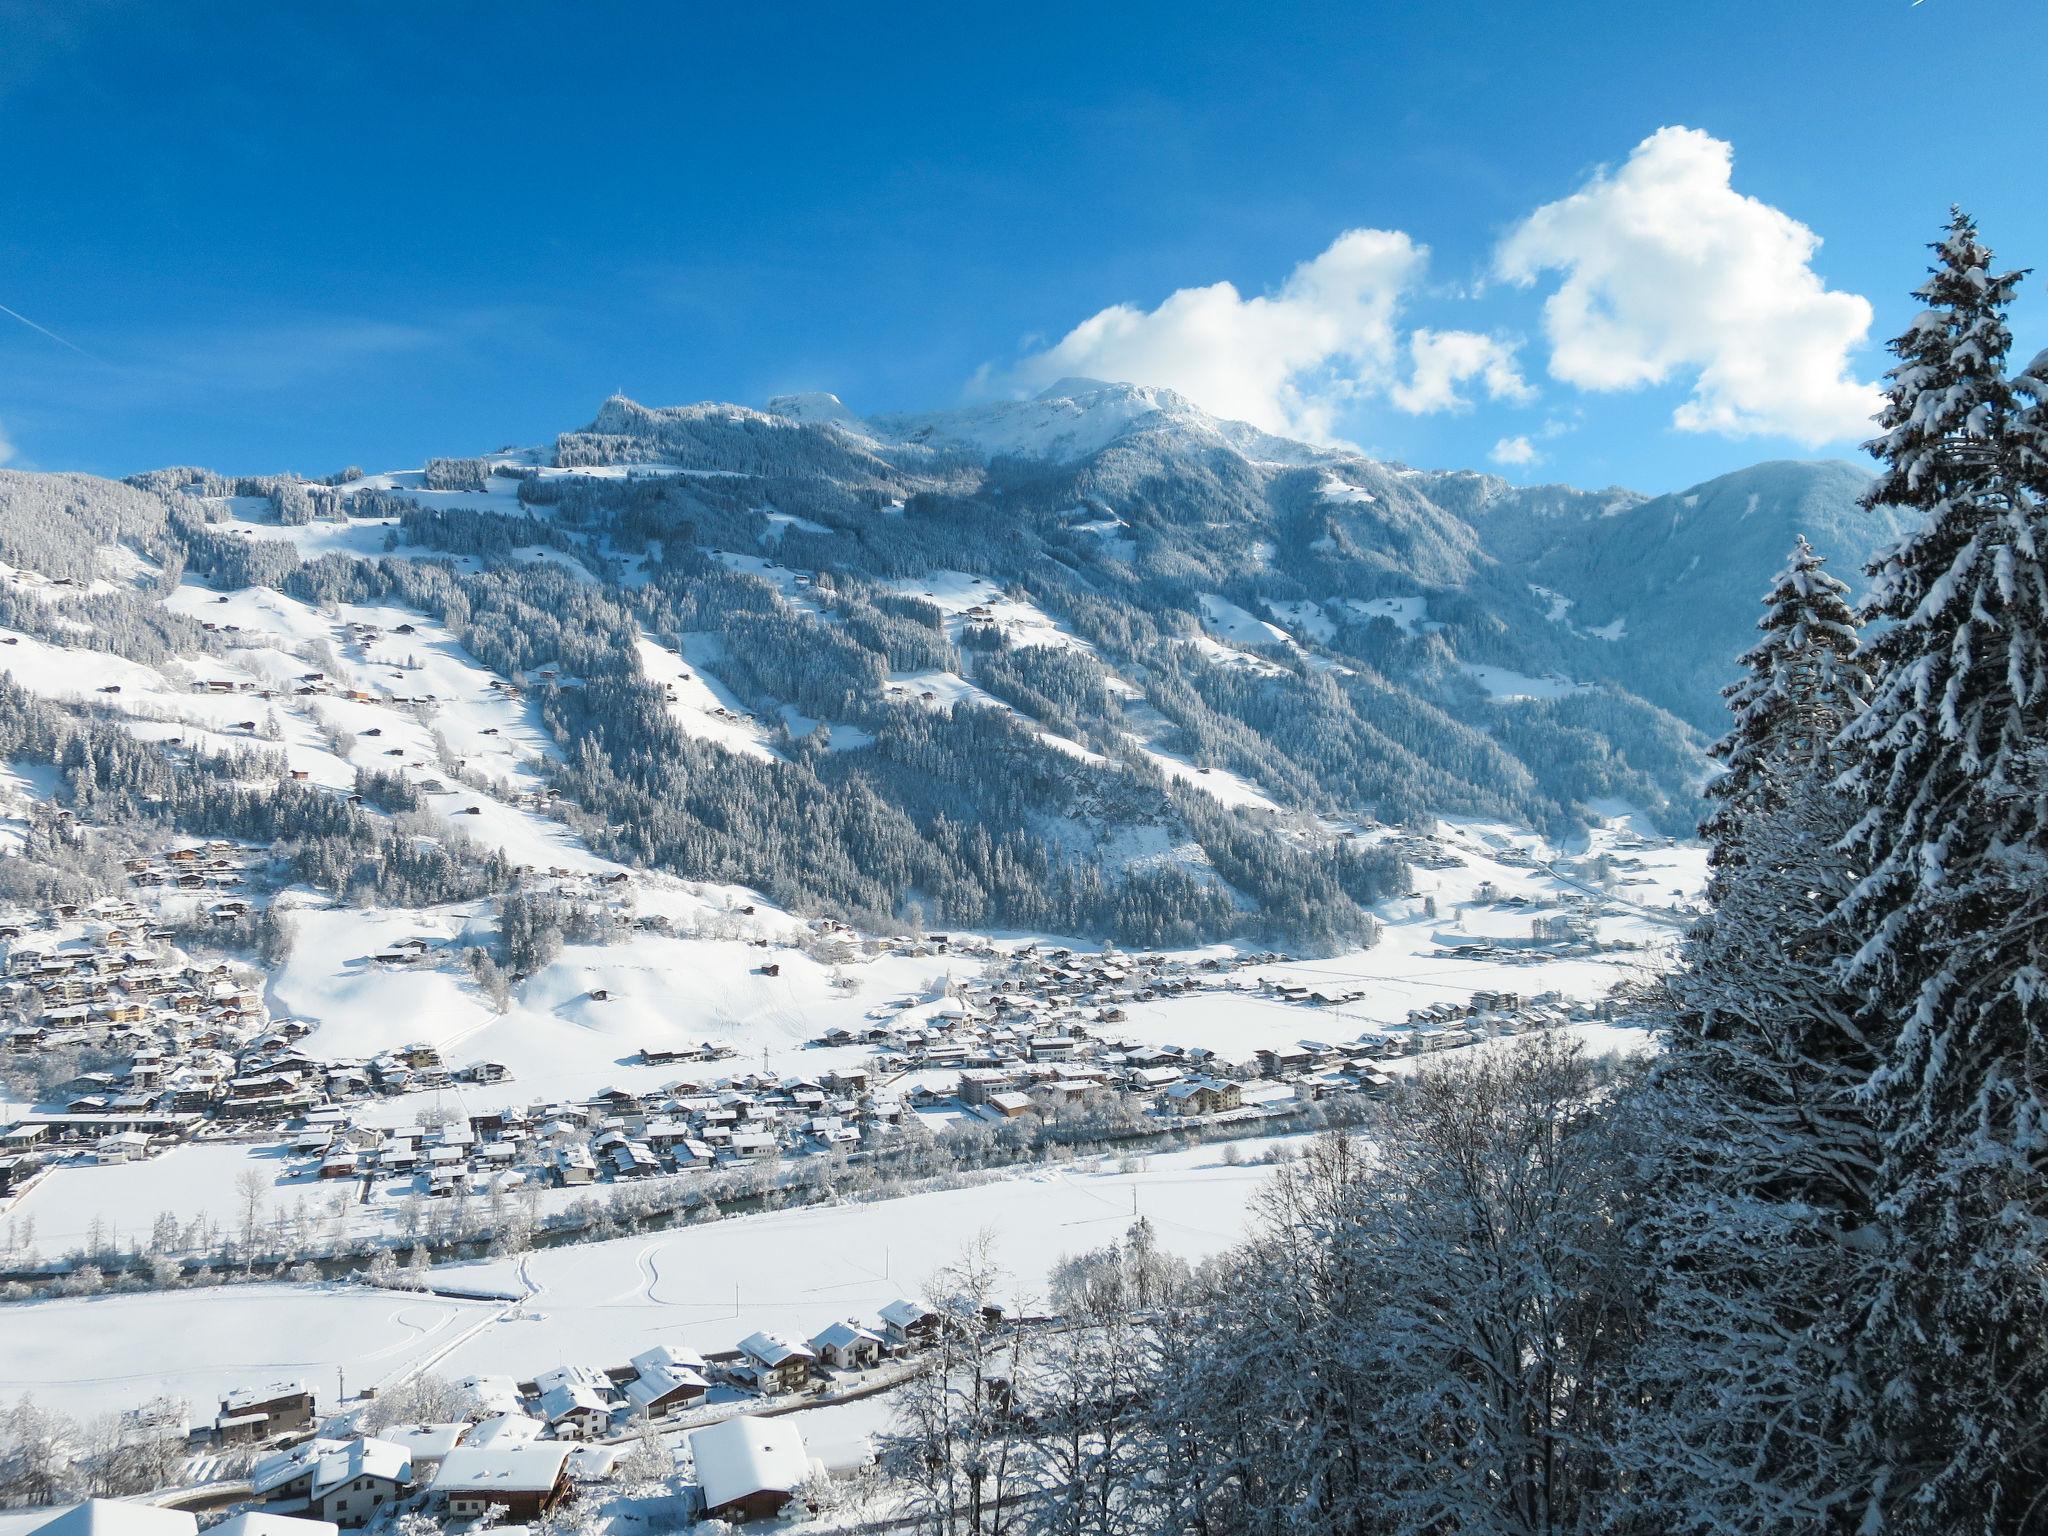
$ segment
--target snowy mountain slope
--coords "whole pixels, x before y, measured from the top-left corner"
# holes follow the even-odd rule
[[[1760,595],[1757,575],[1781,565],[1795,537],[1804,536],[1830,560],[1830,569],[1855,588],[1870,557],[1903,534],[1908,523],[1901,512],[1862,510],[1857,502],[1870,483],[1868,472],[1848,463],[1776,461],[1733,472],[1682,492],[1653,498],[1566,497],[1520,492],[1498,495],[1477,525],[1487,552],[1569,603],[1569,628],[1615,647],[1601,674],[1644,693],[1711,733],[1719,729],[1719,687],[1730,675],[1727,659],[1750,644]]]
[[[1516,820],[1565,837],[1616,798],[1686,829],[1702,743],[1669,712],[1713,728],[1698,699],[1732,664],[1753,612],[1746,560],[1767,572],[1796,527],[1875,539],[1846,466],[1766,465],[1677,499],[1510,486],[1489,476],[1419,471],[1275,440],[1205,415],[1171,391],[1069,379],[1031,400],[863,419],[829,395],[654,409],[618,397],[552,446],[322,483],[172,469],[118,488],[78,477],[9,477],[0,487],[0,612],[15,640],[0,669],[185,750],[270,749],[309,783],[347,790],[359,773],[388,771],[477,846],[536,868],[646,866],[877,925],[915,904],[947,923],[1220,938],[1249,927],[1322,945],[1367,932],[1361,907],[1401,877],[1352,867],[1326,824],[1461,814]],[[1734,550],[1701,575],[1702,548]],[[1204,850],[1161,865],[1160,847]]]

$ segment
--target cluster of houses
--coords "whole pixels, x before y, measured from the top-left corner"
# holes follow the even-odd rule
[[[138,887],[199,895],[235,891],[244,884],[246,860],[242,849],[228,841],[219,840],[181,845],[125,860],[124,865],[129,881]],[[247,900],[232,899],[214,904],[209,910],[216,917],[240,916],[250,910]]]
[[[504,1189],[532,1180],[568,1186],[626,1181],[660,1174],[773,1162],[782,1158],[871,1145],[878,1128],[895,1129],[906,1111],[900,1099],[872,1092],[867,1069],[850,1068],[799,1081],[765,1073],[716,1078],[678,1078],[655,1090],[611,1086],[590,1097],[475,1111],[432,1126],[358,1127],[339,1104],[311,1112],[293,1136],[293,1150],[327,1179],[414,1179],[426,1194],[445,1196],[494,1185]],[[707,1042],[689,1050],[648,1052],[648,1060],[715,1060],[729,1049]],[[422,1077],[430,1072],[430,1047],[418,1046],[404,1057]],[[502,1081],[502,1069],[482,1063],[464,1071]]]
[[[88,904],[0,914],[0,1049],[14,1056],[102,1062],[46,1089],[36,1112],[0,1128],[0,1201],[22,1194],[57,1156],[84,1156],[104,1164],[138,1161],[209,1131],[262,1134],[297,1126],[300,1150],[326,1153],[348,1128],[347,1102],[470,1081],[502,1081],[504,1068],[480,1062],[451,1074],[432,1045],[416,1044],[361,1060],[325,1060],[301,1049],[309,1024],[269,1017],[257,975],[223,962],[196,962],[177,949],[162,922],[130,899],[109,898]],[[200,845],[130,862],[132,875],[178,870],[172,881],[224,879],[230,859],[218,845]],[[343,1141],[327,1174],[354,1173]],[[497,1167],[505,1153],[492,1151],[485,1161]]]
[[[852,1318],[830,1324],[805,1341],[766,1331],[751,1334],[731,1350],[707,1356],[683,1344],[658,1344],[615,1367],[560,1364],[527,1380],[481,1375],[456,1383],[467,1401],[464,1416],[444,1422],[400,1424],[343,1439],[314,1433],[318,1418],[314,1394],[301,1380],[272,1382],[223,1397],[208,1437],[221,1447],[284,1445],[257,1460],[249,1474],[250,1495],[263,1512],[356,1528],[399,1506],[463,1521],[497,1510],[501,1520],[528,1522],[543,1518],[584,1485],[611,1475],[623,1440],[645,1425],[695,1425],[687,1436],[704,1516],[736,1520],[775,1515],[808,1481],[843,1467],[819,1464],[791,1418],[750,1415],[747,1408],[818,1391],[929,1347],[954,1319],[922,1303],[898,1298],[867,1321]],[[1000,1322],[1000,1313],[982,1312],[981,1321]]]
[[[55,1087],[48,1100],[63,1107],[0,1129],[0,1159],[34,1159],[49,1148],[88,1149],[104,1161],[128,1161],[190,1137],[210,1117],[247,1112],[262,1095],[250,1078],[250,1060],[271,1028],[258,979],[226,963],[190,961],[171,944],[169,930],[129,900],[111,898],[80,907],[67,904],[38,913],[0,913],[0,1048],[16,1057],[46,1055],[122,1061],[118,1067],[85,1071]],[[20,1191],[33,1169],[20,1160],[0,1168],[0,1195]],[[208,850],[173,850],[166,863],[195,865],[194,879],[205,879]]]
[[[499,1411],[455,1421],[391,1426],[374,1434],[335,1438],[316,1435],[259,1459],[249,1473],[250,1507],[230,1519],[255,1523],[244,1536],[331,1536],[404,1510],[447,1522],[514,1532],[544,1521],[570,1499],[588,1495],[614,1474],[622,1454],[616,1447],[550,1436],[528,1417]],[[776,1517],[809,1485],[872,1459],[865,1450],[832,1463],[813,1455],[795,1418],[734,1414],[693,1429],[686,1438],[698,1517],[734,1521]],[[128,1536],[95,1529],[74,1536]]]
[[[1304,1042],[1262,1049],[1234,1062],[1205,1047],[1135,1041],[1116,1028],[1128,1018],[1124,1004],[1210,991],[1317,1009],[1343,1008],[1365,995],[1356,987],[1302,984],[1263,976],[1255,985],[1232,977],[1236,970],[1282,959],[1274,955],[1187,960],[1155,955],[1083,955],[1028,945],[937,1001],[903,1000],[872,1012],[865,1028],[828,1030],[813,1043],[820,1046],[869,1045],[881,1080],[912,1075],[909,1102],[920,1110],[955,1103],[982,1119],[1051,1118],[1112,1096],[1140,1112],[1171,1118],[1201,1117],[1338,1092],[1378,1092],[1389,1084],[1384,1061],[1567,1022],[1579,1015],[1556,993],[1538,998],[1481,990],[1464,1003],[1445,1002],[1411,1011],[1403,1026],[1369,1030],[1345,1043]],[[1294,1085],[1288,1094],[1269,1091],[1274,1083]]]
[[[978,975],[953,983],[946,996],[933,1002],[907,998],[871,1012],[865,1027],[829,1029],[812,1043],[821,1046],[867,1045],[875,1052],[875,1068],[883,1074],[938,1068],[991,1068],[1024,1063],[1057,1063],[1124,1049],[1113,1027],[1128,1020],[1127,1005],[1227,988],[1231,971],[1282,960],[1277,954],[1181,959],[1161,955],[1085,954],[1028,944],[989,964]]]

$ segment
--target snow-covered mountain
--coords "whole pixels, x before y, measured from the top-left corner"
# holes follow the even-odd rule
[[[783,395],[767,402],[767,412],[835,427],[883,447],[922,447],[971,455],[985,462],[1003,457],[1066,464],[1090,457],[1125,437],[1149,433],[1173,434],[1187,445],[1209,444],[1228,448],[1254,460],[1300,466],[1336,457],[1311,446],[1267,434],[1245,423],[1214,418],[1171,389],[1071,377],[1060,380],[1029,400],[1003,400],[947,411],[856,417],[832,394]]]
[[[444,815],[516,865],[594,859],[758,890],[782,906],[884,927],[912,918],[1164,943],[1253,934],[1323,948],[1368,936],[1367,907],[1405,883],[1398,857],[1374,826],[1478,815],[1566,836],[1618,801],[1686,831],[1717,689],[1751,625],[1756,595],[1796,533],[1812,536],[1850,576],[1895,523],[1854,509],[1863,478],[1847,465],[1765,464],[1674,497],[1515,486],[1485,475],[1413,470],[1215,420],[1172,391],[1075,378],[1030,399],[862,418],[829,394],[651,409],[619,396],[549,447],[314,483],[176,468],[117,484],[76,476],[0,475],[0,668],[33,694],[186,754],[283,746],[302,781],[361,797],[324,862],[360,895],[380,795]],[[410,709],[428,724],[369,748],[354,717],[407,681],[408,659],[370,644],[413,636],[446,670]],[[216,722],[189,697],[218,685],[259,721]],[[486,700],[519,701],[515,719],[484,721]],[[387,786],[417,766],[437,788]],[[40,772],[27,739],[12,772]]]

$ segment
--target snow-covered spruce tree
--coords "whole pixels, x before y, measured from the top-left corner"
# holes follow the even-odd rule
[[[1732,716],[1731,728],[1712,750],[1725,771],[1706,787],[1713,808],[1702,828],[1717,868],[1741,861],[1750,820],[1785,807],[1797,787],[1816,778],[1829,762],[1833,737],[1863,709],[1872,689],[1871,663],[1861,650],[1860,623],[1849,601],[1847,585],[1824,570],[1825,560],[1801,535],[1764,601],[1760,641],[1737,660],[1747,672],[1723,691]]]
[[[1753,1531],[1852,1529],[1860,1512],[1849,1497],[1868,1452],[1868,1409],[1840,1368],[1846,1339],[1857,1334],[1859,1298],[1874,1286],[1875,1133],[1864,1091],[1877,1056],[1835,974],[1840,949],[1824,918],[1848,887],[1834,846],[1854,818],[1851,806],[1831,782],[1840,763],[1833,739],[1863,709],[1872,681],[1846,591],[1802,538],[1765,601],[1762,641],[1742,656],[1747,674],[1728,689],[1732,728],[1713,750],[1729,770],[1709,788],[1713,912],[1695,927],[1670,986],[1673,1007],[1667,1047],[1640,1098],[1646,1150],[1642,1186],[1656,1191],[1633,1235],[1655,1290],[1651,1327],[1631,1366],[1635,1413],[1621,1440],[1632,1507],[1652,1530]]]
[[[1927,308],[1897,341],[1882,435],[1867,445],[1886,465],[1867,502],[1922,508],[1925,524],[1874,562],[1870,612],[1893,623],[1875,644],[1882,676],[1871,706],[1842,736],[1854,760],[1838,782],[1867,808],[1842,845],[1859,878],[1836,913],[1855,949],[1842,969],[1870,1028],[1888,1031],[1889,1050],[1870,1087],[1884,1142],[1879,1180],[1891,1251],[1860,1358],[1879,1408],[1874,1514],[1888,1531],[1960,1532],[2041,1529],[2048,1478],[2048,523],[2031,412],[2002,373],[2010,340],[2004,312],[2023,274],[1997,271],[1971,220],[1957,211],[1919,296]]]

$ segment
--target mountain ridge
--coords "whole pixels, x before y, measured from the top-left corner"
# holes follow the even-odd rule
[[[1472,815],[1566,836],[1623,802],[1680,834],[1690,830],[1719,688],[1755,619],[1755,597],[1795,532],[1829,529],[1853,568],[1891,527],[1852,508],[1861,487],[1849,466],[1759,465],[1672,499],[1512,484],[1478,473],[1419,470],[1219,423],[1173,392],[1072,379],[1036,399],[861,419],[828,395],[652,408],[618,395],[548,448],[432,460],[420,470],[312,481],[174,469],[113,483],[17,475],[0,484],[0,626],[58,652],[90,647],[181,678],[241,656],[253,638],[205,618],[268,591],[292,603],[402,611],[445,632],[491,683],[535,701],[539,778],[569,834],[604,857],[755,888],[785,906],[884,928],[921,909],[932,920],[1178,943],[1245,933],[1322,950],[1370,935],[1368,909],[1404,884],[1388,828]],[[1740,553],[1703,580],[1684,561],[1738,523]],[[99,717],[143,707],[133,694],[90,704]],[[319,653],[290,636],[266,643],[305,662]],[[1662,611],[1698,591],[1682,623]]]

